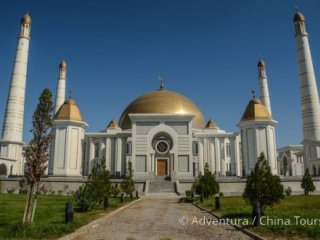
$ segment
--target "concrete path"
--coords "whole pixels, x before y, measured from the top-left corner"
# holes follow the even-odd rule
[[[96,239],[119,240],[171,240],[176,240],[180,239],[185,240],[218,239],[250,239],[248,236],[238,231],[231,226],[212,222],[215,218],[190,204],[184,203],[178,203],[178,199],[170,198],[172,199],[143,199],[121,210],[114,213],[108,214],[97,221],[84,227],[71,234],[61,239],[87,240]]]

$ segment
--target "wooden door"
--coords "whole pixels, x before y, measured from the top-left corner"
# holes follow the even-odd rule
[[[157,175],[160,176],[166,176],[167,174],[167,160],[163,159],[158,159],[157,162]]]

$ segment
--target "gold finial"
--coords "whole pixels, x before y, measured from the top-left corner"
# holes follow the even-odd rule
[[[258,68],[265,68],[266,66],[265,62],[260,56],[260,58],[258,62]]]
[[[67,66],[66,61],[64,59],[60,62],[59,67],[60,68],[61,68],[65,69]]]
[[[253,94],[253,99],[257,98],[256,97],[255,95],[255,91],[253,90],[251,90],[252,96]]]
[[[158,78],[160,82],[160,90],[163,90],[164,89],[164,85],[163,80],[160,75]]]
[[[31,19],[30,14],[29,16],[29,11],[27,11],[27,13],[21,18],[21,22],[22,24],[26,24],[31,25],[32,20]]]

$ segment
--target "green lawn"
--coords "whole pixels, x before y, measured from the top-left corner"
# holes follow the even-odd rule
[[[221,197],[221,210],[215,210],[214,199],[209,199],[202,203],[196,202],[201,206],[213,211],[223,217],[234,219],[246,219],[250,224],[245,227],[265,237],[276,238],[282,237],[286,238],[297,237],[304,237],[316,239],[320,239],[320,196],[287,196],[281,203],[273,206],[266,209],[264,219],[262,220],[263,226],[262,225],[256,228],[250,226],[252,222],[251,217],[251,207],[244,201],[242,197]],[[242,221],[243,225],[247,225],[247,221]],[[310,222],[316,218],[316,222]],[[298,220],[294,216],[300,217]]]
[[[88,213],[74,213],[74,223],[70,224],[65,224],[64,219],[65,203],[68,201],[73,201],[73,196],[48,196],[40,195],[38,199],[38,204],[35,216],[34,223],[27,226],[22,226],[22,220],[26,198],[26,195],[6,194],[0,194],[0,238],[29,239],[57,238],[74,231],[78,228],[105,214],[106,212],[101,206]],[[110,207],[107,211],[111,211],[133,200],[129,198],[125,198],[125,201],[122,205],[119,200],[112,198],[110,201]]]

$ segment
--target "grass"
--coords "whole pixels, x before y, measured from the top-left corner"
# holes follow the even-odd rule
[[[288,196],[278,204],[266,209],[264,217],[262,221],[263,224],[256,228],[252,226],[251,211],[251,207],[246,203],[242,197],[220,197],[221,203],[221,210],[215,210],[214,199],[208,199],[203,202],[205,203],[196,202],[201,206],[211,210],[221,216],[227,218],[241,220],[233,222],[241,222],[243,226],[265,237],[273,239],[278,238],[290,238],[294,237],[307,238],[320,239],[320,196]],[[299,219],[295,218],[295,216],[301,217]],[[316,219],[317,222],[310,222]],[[304,221],[309,221],[309,224]]]
[[[85,213],[74,212],[74,222],[71,224],[65,224],[64,219],[65,203],[69,201],[73,201],[73,196],[59,196],[53,195],[48,196],[40,195],[38,199],[38,204],[35,216],[34,223],[24,226],[21,224],[22,220],[26,198],[26,195],[6,194],[0,194],[0,239],[52,239],[57,238],[74,231],[78,228],[89,223],[93,220],[104,215],[106,212],[114,210],[133,200],[126,197],[124,203],[120,203],[120,199],[110,198],[110,206],[106,211],[100,206],[94,209],[93,211]]]

